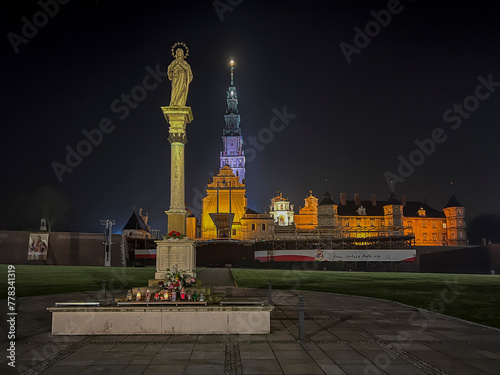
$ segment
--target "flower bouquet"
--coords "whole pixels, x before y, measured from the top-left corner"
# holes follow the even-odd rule
[[[180,232],[172,230],[172,231],[168,233],[168,234],[164,236],[164,239],[180,239],[186,237],[180,233]]]

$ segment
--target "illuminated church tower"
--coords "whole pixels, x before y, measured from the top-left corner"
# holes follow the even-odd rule
[[[227,105],[225,117],[225,127],[222,138],[223,142],[223,151],[220,152],[220,166],[221,170],[224,166],[228,166],[232,169],[235,176],[239,177],[240,183],[244,183],[245,175],[245,158],[243,148],[243,139],[241,134],[240,121],[241,121],[238,109],[238,102],[236,88],[234,85],[234,61],[231,59],[230,66],[231,80],[230,85],[226,94],[227,98]]]

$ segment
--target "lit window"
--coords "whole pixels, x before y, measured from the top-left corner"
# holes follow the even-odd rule
[[[447,227],[445,222],[443,222],[442,226],[443,224],[443,229],[447,229],[445,228]]]

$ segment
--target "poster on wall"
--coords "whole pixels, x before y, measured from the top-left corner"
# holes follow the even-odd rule
[[[28,260],[46,260],[47,258],[49,234],[31,233],[29,238],[28,253]]]

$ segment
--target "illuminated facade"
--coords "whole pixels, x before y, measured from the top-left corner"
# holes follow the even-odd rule
[[[275,226],[274,218],[269,214],[262,214],[250,209],[247,209],[245,214],[241,220],[241,229],[242,233],[241,238],[243,240],[270,240],[274,238]]]
[[[220,152],[220,167],[229,166],[242,183],[244,183],[245,175],[245,158],[243,148],[243,138],[241,133],[240,122],[241,120],[238,108],[238,101],[236,89],[234,85],[234,61],[231,61],[231,84],[226,94],[226,100],[227,104],[225,117],[225,127],[222,138],[223,144],[223,151]]]
[[[346,236],[358,237],[386,236],[392,233],[396,234],[415,235],[415,246],[467,246],[467,241],[465,227],[465,209],[455,196],[451,197],[448,203],[441,211],[433,208],[423,202],[413,201],[407,201],[404,196],[399,201],[392,193],[387,201],[379,201],[373,193],[370,200],[362,200],[358,194],[354,195],[355,200],[347,200],[346,195],[342,192],[338,206],[330,197],[327,192],[319,204],[311,199],[312,194],[307,198],[313,206],[308,208],[308,212],[317,211],[317,230],[334,229]],[[295,216],[295,222],[297,229],[302,231],[311,230],[313,224],[313,220],[305,220],[305,216],[299,220],[300,214]]]
[[[294,224],[294,216],[293,205],[285,198],[283,198],[282,193],[278,192],[277,196],[271,199],[270,212],[269,212],[272,216],[277,226],[290,226]]]
[[[241,220],[247,209],[247,202],[245,185],[239,179],[228,166],[224,166],[207,186],[207,196],[203,199],[203,203],[201,221],[201,235],[202,239],[214,239],[218,238],[225,239],[241,239]]]
[[[304,199],[305,203],[304,207],[299,207],[299,214],[294,215],[294,221],[297,228],[306,229],[315,229],[318,224],[318,198],[314,197],[311,190],[310,195]]]

